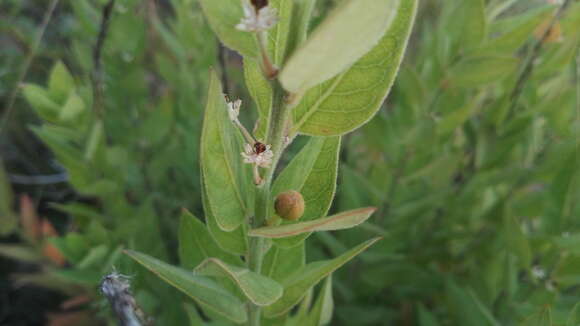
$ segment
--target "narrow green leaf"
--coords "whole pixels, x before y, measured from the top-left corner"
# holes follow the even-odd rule
[[[247,319],[246,310],[244,304],[236,297],[228,292],[212,280],[206,277],[195,275],[191,272],[165,263],[157,259],[141,253],[133,251],[125,251],[129,256],[169,284],[181,291],[199,303],[217,313],[237,323],[244,323]]]
[[[270,238],[281,238],[293,236],[306,233],[321,231],[330,231],[346,229],[354,227],[362,223],[368,219],[377,208],[369,207],[349,211],[337,214],[329,217],[318,219],[312,221],[281,225],[279,226],[271,226],[250,230],[248,233],[249,236]]]
[[[287,47],[287,52],[292,53],[306,40],[308,32],[309,24],[311,20],[313,10],[316,4],[316,0],[294,0],[293,15],[291,23],[291,30],[293,31],[289,36]]]
[[[205,186],[207,193],[207,201],[219,227],[225,231],[231,231],[237,228],[245,219],[246,208],[244,200],[245,195],[242,191],[242,185],[246,181],[242,160],[240,154],[242,147],[239,141],[239,134],[228,117],[227,106],[218,77],[213,70],[210,76],[210,83],[201,140],[201,164]]]
[[[279,20],[273,28],[268,31],[268,50],[275,65],[282,66],[286,58],[287,52],[287,44],[290,32],[291,21],[292,17],[294,0],[270,0],[268,5],[277,10]]]
[[[23,245],[18,245],[0,244],[0,255],[8,258],[25,262],[37,263],[43,259],[43,258],[39,253],[35,251],[31,248]]]
[[[36,85],[30,84],[25,84],[23,87],[23,94],[28,103],[34,108],[36,113],[42,118],[50,122],[55,122],[57,117],[59,113],[60,107],[57,103],[53,101],[46,90]]]
[[[423,304],[420,304],[419,307],[418,312],[419,326],[438,326],[440,325],[437,321],[436,317],[428,310],[427,310]]]
[[[456,318],[457,325],[474,326],[497,326],[501,325],[494,319],[488,308],[483,305],[471,290],[466,290],[458,286],[453,280],[449,279],[446,285],[446,292],[448,297],[449,303],[452,308]]]
[[[472,88],[498,82],[500,80],[512,74],[516,71],[518,64],[518,59],[511,57],[490,57],[473,57],[465,58],[452,68],[450,72],[450,81],[453,86],[465,88]],[[490,67],[494,67],[494,69],[490,69]]]
[[[193,269],[206,259],[211,257],[215,257],[230,264],[238,265],[242,264],[240,258],[221,249],[212,237],[204,224],[187,210],[183,210],[180,218],[179,235],[179,254],[181,263],[184,268]]]
[[[335,76],[350,66],[376,45],[394,20],[399,4],[399,0],[348,0],[343,2],[331,12],[324,22],[317,28],[303,46],[294,53],[284,67],[280,74],[280,81],[284,88],[292,93],[300,93]]]
[[[566,326],[576,326],[580,324],[580,303],[577,303],[574,307],[569,314],[566,324]]]
[[[189,326],[204,326],[206,325],[203,321],[202,317],[199,314],[195,306],[189,303],[184,303],[184,307],[189,319]]]
[[[257,125],[254,130],[255,137],[260,140],[264,141],[268,127],[269,117],[273,99],[273,92],[269,81],[265,77],[257,61],[246,57],[244,60],[244,75],[246,86],[250,95],[256,104],[258,113],[258,118]]]
[[[340,137],[313,137],[281,173],[275,181],[272,192],[274,196],[282,192],[289,190],[295,190],[301,193],[305,201],[305,211],[300,221],[307,221],[316,219],[326,215],[331,205],[336,189],[336,182],[338,170],[338,158],[341,142]],[[286,247],[290,247],[296,245],[308,237],[309,234],[303,234],[296,237],[276,240],[276,244]],[[283,222],[287,224],[292,222]]]
[[[511,216],[506,216],[505,227],[504,235],[507,247],[518,259],[519,265],[524,268],[528,268],[531,263],[533,258],[529,242],[523,232],[520,225],[517,221],[515,217]]]
[[[69,95],[64,105],[61,109],[58,117],[60,121],[68,122],[73,120],[81,114],[85,109],[85,105],[81,97],[73,91],[69,93]]]
[[[310,135],[328,136],[344,134],[357,128],[371,119],[376,113],[387,96],[396,76],[400,64],[411,32],[417,8],[417,0],[401,0],[396,17],[388,31],[374,48],[348,69],[332,79],[321,84],[306,92],[300,103],[293,110],[293,124],[292,133],[297,132]],[[323,56],[327,57],[329,53],[324,52]]]
[[[465,50],[469,50],[474,48],[481,44],[486,35],[486,24],[485,5],[484,0],[471,0],[469,1],[461,1],[452,14],[453,19],[450,19],[450,26],[448,26],[448,32],[455,36],[455,40],[460,48]]]
[[[272,317],[279,316],[287,312],[294,306],[299,303],[302,298],[307,294],[307,292],[321,280],[342,266],[354,257],[365,250],[381,238],[374,238],[363,243],[351,249],[340,256],[334,259],[310,263],[282,282],[284,293],[282,297],[273,304],[265,308],[264,312],[267,317]]]
[[[277,282],[267,277],[251,271],[247,269],[234,266],[227,264],[216,258],[208,258],[195,268],[195,272],[201,275],[228,277],[234,282],[247,298],[257,305],[262,306],[270,305],[281,297],[283,292],[282,286]]]
[[[332,292],[332,274],[327,277],[323,287],[320,292],[316,302],[310,314],[311,325],[315,326],[328,324],[331,322],[334,308],[334,304]]]
[[[549,306],[547,306],[540,309],[542,310],[538,312],[529,317],[523,321],[520,325],[523,326],[550,326],[554,325],[552,323],[551,310]]]
[[[48,87],[49,92],[52,98],[53,98],[60,102],[64,101],[72,90],[74,90],[75,86],[74,80],[65,66],[62,61],[58,61],[52,68],[49,78]]]
[[[257,57],[258,52],[256,46],[256,42],[254,34],[236,29],[236,25],[240,22],[243,16],[243,12],[242,5],[240,0],[198,0],[210,25],[221,41],[228,47],[238,52],[245,57]]]

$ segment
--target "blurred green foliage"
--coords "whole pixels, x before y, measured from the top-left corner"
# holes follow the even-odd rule
[[[335,312],[331,325],[577,325],[580,277],[580,172],[580,2],[573,1],[558,24],[560,35],[542,45],[531,76],[524,81],[522,94],[514,101],[514,90],[536,43],[557,7],[540,1],[484,0],[422,1],[413,37],[390,98],[378,115],[367,126],[343,138],[338,190],[332,212],[372,205],[380,209],[362,228],[336,233],[317,233],[309,244],[309,259],[333,257],[376,234],[385,238],[333,277]],[[53,267],[44,271],[93,292],[101,277],[115,267],[125,273],[135,273],[133,285],[137,300],[160,325],[185,325],[184,297],[141,270],[120,253],[127,247],[176,263],[177,217],[182,206],[198,213],[201,208],[198,158],[202,111],[210,65],[217,65],[218,47],[194,0],[151,1],[117,0],[103,50],[104,109],[101,115],[94,107],[92,50],[97,38],[104,1],[61,1],[21,92],[25,101],[17,101],[17,116],[21,116],[27,102],[44,123],[31,127],[67,170],[71,186],[88,201],[58,204],[58,208],[72,217],[66,234],[51,240],[70,263],[66,268]],[[8,1],[0,3],[0,103],[4,104],[18,77],[18,68],[44,14],[45,1]],[[243,78],[237,57],[230,55],[226,62],[231,93],[250,98],[239,90]],[[334,1],[320,1],[315,15],[321,18]],[[8,191],[2,190],[0,204],[4,211]],[[25,116],[15,121],[32,121]]]

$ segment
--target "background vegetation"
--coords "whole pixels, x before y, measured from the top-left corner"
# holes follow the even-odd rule
[[[391,95],[378,115],[365,127],[343,138],[338,190],[332,212],[372,205],[380,208],[362,228],[336,233],[317,233],[308,244],[309,260],[335,256],[375,234],[385,238],[333,276],[335,313],[330,325],[578,325],[580,314],[574,307],[580,300],[580,153],[580,2],[567,0],[565,7],[543,1],[504,0],[440,1],[423,0],[405,60]],[[123,256],[122,248],[135,249],[177,264],[177,221],[183,207],[202,217],[198,157],[201,122],[210,67],[218,67],[228,94],[244,99],[246,109],[254,106],[245,90],[240,58],[219,46],[194,0],[118,0],[111,11],[107,32],[101,34],[108,1],[88,0],[61,1],[3,0],[0,6],[0,154],[6,172],[0,172],[0,255],[0,325],[38,325],[49,319],[53,325],[100,325],[114,322],[97,286],[102,276],[114,268],[129,275],[138,304],[161,325],[187,325],[192,303]],[[339,0],[318,0],[315,24]],[[255,118],[256,110],[245,109],[246,119]],[[299,151],[301,139],[291,151]]]

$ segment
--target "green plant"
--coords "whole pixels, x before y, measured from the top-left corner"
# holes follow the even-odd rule
[[[333,259],[305,263],[304,242],[312,232],[346,229],[363,223],[374,212],[374,208],[357,209],[325,217],[335,193],[341,136],[363,125],[377,112],[392,85],[412,28],[417,0],[387,0],[343,1],[307,38],[307,32],[314,1],[273,0],[269,1],[205,0],[200,2],[210,25],[224,44],[243,55],[245,83],[258,108],[259,118],[253,135],[245,129],[238,117],[242,103],[225,98],[217,74],[211,73],[201,140],[200,158],[205,225],[187,212],[183,213],[179,233],[182,268],[170,265],[143,253],[128,251],[129,255],[164,280],[194,299],[206,315],[214,319],[250,325],[317,325],[329,323],[332,314],[330,274],[376,242],[378,238],[362,242]],[[299,221],[282,220],[274,214],[274,197],[289,190],[300,192],[305,202],[304,214]],[[299,134],[308,135],[308,141],[275,178],[275,171],[284,151]],[[311,307],[313,287],[324,278],[328,279]],[[297,305],[301,307],[296,314],[290,311]]]

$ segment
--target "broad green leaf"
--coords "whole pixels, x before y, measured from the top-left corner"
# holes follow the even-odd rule
[[[500,80],[514,73],[518,66],[518,59],[511,57],[496,57],[491,56],[487,57],[473,57],[465,58],[453,67],[450,72],[450,81],[453,86],[464,88],[472,88],[498,82]],[[489,68],[493,66],[493,70]]]
[[[330,13],[323,23],[316,29],[302,47],[295,51],[286,64],[280,74],[280,82],[286,90],[292,93],[301,93],[335,76],[350,66],[376,45],[394,20],[399,4],[399,0],[346,0]]]
[[[262,267],[262,274],[276,281],[281,281],[288,277],[305,265],[305,250],[304,241],[303,243],[287,249],[277,246],[272,246],[265,256]]]
[[[18,223],[16,216],[12,209],[13,197],[9,182],[3,166],[0,161],[0,235],[10,234],[16,227]]]
[[[55,122],[57,117],[59,113],[60,107],[57,103],[53,101],[46,90],[36,85],[30,84],[25,84],[23,87],[23,94],[29,104],[34,108],[36,113],[42,118],[50,122]]]
[[[247,319],[246,310],[244,304],[236,297],[228,292],[212,280],[206,277],[195,275],[191,272],[165,263],[157,259],[141,253],[133,251],[125,251],[129,256],[162,279],[166,282],[184,293],[199,303],[213,311],[237,323],[244,323]]]
[[[236,29],[236,25],[239,24],[243,17],[243,13],[241,0],[200,0],[199,2],[210,25],[221,41],[228,47],[238,52],[244,56],[251,57],[257,57],[258,53],[254,33],[246,32]]]
[[[337,214],[329,217],[317,219],[312,221],[281,225],[279,226],[271,226],[250,230],[248,233],[249,236],[270,238],[281,238],[293,236],[306,233],[321,231],[330,231],[346,229],[354,227],[362,223],[368,219],[377,208],[369,207],[349,211]]]
[[[64,101],[72,90],[74,90],[75,86],[74,80],[68,71],[66,67],[62,62],[63,61],[58,61],[53,67],[50,74],[48,85],[48,89],[51,96],[53,98],[60,102]]]
[[[338,158],[341,142],[339,137],[313,137],[280,174],[273,185],[272,194],[275,196],[282,192],[289,190],[295,190],[301,193],[305,201],[305,211],[300,221],[307,221],[316,219],[325,216],[329,209],[336,190],[336,183],[338,168]],[[296,245],[308,237],[308,234],[303,234],[299,236],[285,239],[276,240],[277,244],[282,246],[289,247]]]
[[[273,304],[265,308],[264,312],[267,317],[272,317],[279,316],[287,312],[301,300],[313,286],[342,266],[354,257],[365,250],[381,238],[374,238],[356,246],[338,257],[330,260],[321,261],[310,263],[282,282],[284,293],[282,297]]]
[[[216,258],[208,258],[195,268],[195,273],[202,275],[224,277],[230,278],[244,294],[247,298],[257,305],[262,306],[270,305],[281,297],[283,292],[282,286],[277,282],[267,277],[251,271],[245,268],[242,268],[227,264]]]
[[[265,77],[257,61],[246,57],[244,60],[244,74],[246,86],[250,94],[256,105],[258,113],[258,119],[257,124],[254,130],[254,135],[258,140],[265,141],[266,133],[268,126],[270,111],[273,99],[273,92],[269,81]]]
[[[205,215],[205,221],[209,232],[220,248],[230,253],[240,255],[245,255],[247,252],[247,241],[244,224],[236,229],[230,232],[224,231],[218,226],[209,204],[207,201],[207,196],[205,188],[203,185],[203,176],[202,179],[202,199]]]
[[[179,253],[181,264],[184,268],[193,269],[206,259],[211,257],[215,257],[230,264],[239,265],[242,263],[238,257],[222,250],[214,240],[203,223],[188,211],[184,210],[181,215],[179,230]]]
[[[396,18],[387,32],[375,47],[347,70],[332,79],[317,86],[306,92],[300,103],[293,110],[293,119],[294,123],[291,133],[299,132],[304,134],[326,136],[344,134],[357,128],[371,119],[376,113],[388,94],[396,75],[404,53],[414,20],[417,7],[417,0],[401,0]]]
[[[240,154],[242,147],[239,141],[238,132],[228,117],[227,106],[218,77],[213,70],[210,76],[210,83],[201,140],[201,164],[208,202],[212,212],[220,228],[225,231],[233,231],[244,221],[247,208],[244,201],[246,197],[242,190],[245,177],[244,168]]]

